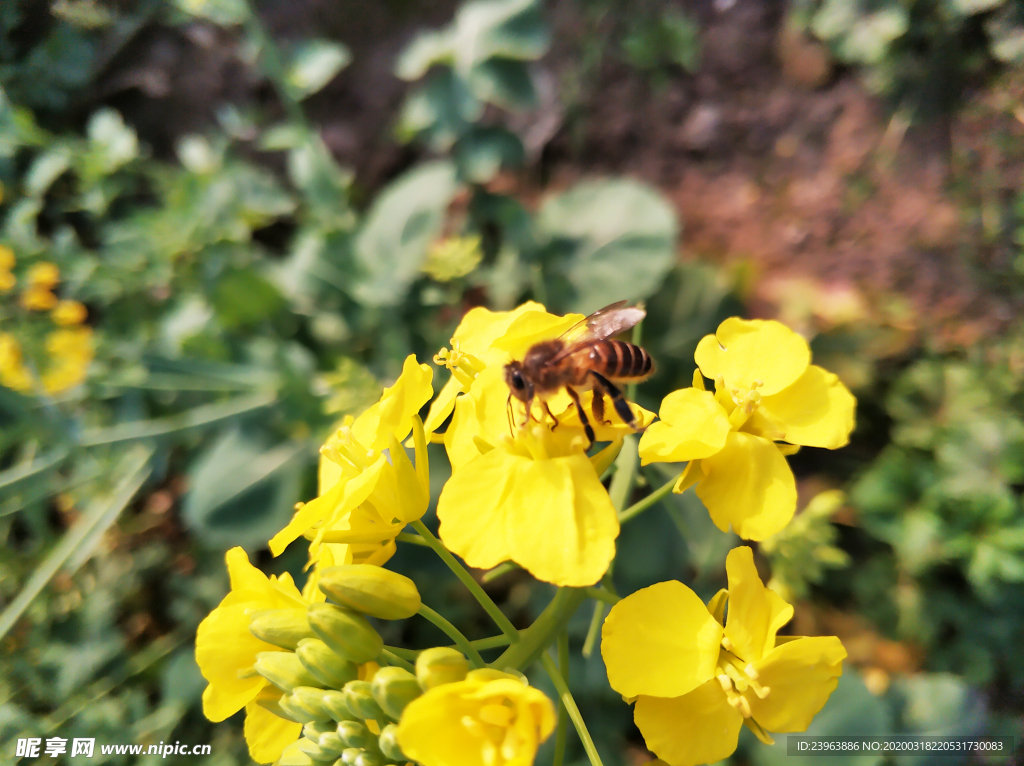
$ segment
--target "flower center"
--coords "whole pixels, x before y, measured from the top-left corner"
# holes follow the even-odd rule
[[[433,359],[434,363],[440,366],[445,366],[467,389],[479,373],[485,368],[485,364],[473,355],[461,351],[459,342],[455,337],[450,340],[452,349],[442,348]]]
[[[355,438],[350,427],[346,425],[337,430],[333,439],[329,439],[327,443],[321,447],[320,453],[344,469],[364,469],[369,467],[373,461],[376,453],[363,447]]]
[[[718,660],[716,677],[726,695],[729,704],[746,719],[752,718],[752,713],[746,693],[751,692],[760,699],[766,699],[771,691],[770,687],[759,684],[759,673],[751,663],[746,663],[733,652],[735,648],[727,637],[723,637],[722,646]]]

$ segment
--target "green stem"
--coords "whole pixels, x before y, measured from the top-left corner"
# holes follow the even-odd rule
[[[558,709],[558,714],[556,730],[555,749],[553,760],[553,766],[562,766],[564,759],[567,741],[567,711],[564,703],[560,701]],[[562,631],[557,637],[558,664],[563,679],[568,686],[569,680],[569,654],[568,635],[566,631]]]
[[[621,600],[618,596],[604,588],[596,586],[585,588],[587,597],[613,606]]]
[[[597,641],[604,618],[605,608],[605,604],[601,601],[595,601],[591,621],[582,651],[583,656],[589,659],[593,652],[594,647]]]
[[[490,582],[493,580],[498,578],[507,573],[521,568],[519,565],[511,561],[507,561],[500,564],[493,569],[483,574],[482,579],[485,582]]]
[[[675,477],[644,498],[623,511],[619,515],[619,521],[621,525],[625,523],[659,502],[663,498],[672,491],[673,487],[679,478]]]
[[[477,668],[484,667],[486,664],[477,650],[455,626],[440,614],[423,604],[420,605],[419,613],[448,635],[455,643],[457,647],[464,653]]]
[[[541,658],[542,665],[549,676],[576,729],[585,750],[593,766],[603,766],[601,759],[568,686],[549,653],[544,653]]]
[[[398,533],[396,540],[399,542],[403,542],[431,548],[430,543],[417,534],[406,533]]]
[[[633,490],[639,460],[638,455],[638,438],[634,435],[625,437],[622,449],[615,461],[616,470],[609,487],[609,497],[615,509],[619,512],[625,505]]]
[[[420,520],[415,520],[411,525],[448,566],[466,587],[490,616],[497,626],[509,639],[513,643],[518,642],[520,638],[519,632],[473,577],[455,558]]]
[[[486,638],[473,640],[468,643],[479,651],[507,646],[509,645],[509,639],[503,635],[499,635]],[[425,649],[410,649],[392,646],[384,646],[385,650],[394,654],[401,658],[411,661],[415,661],[418,656]],[[449,648],[459,648],[454,645]]]
[[[382,652],[382,656],[392,665],[400,667],[409,671],[415,673],[415,666],[410,662],[391,651],[386,647]]]
[[[537,660],[546,647],[549,646],[559,632],[563,631],[575,612],[586,598],[585,588],[560,588],[552,600],[531,626],[520,632],[520,641],[511,645],[491,666],[498,669],[511,668],[520,670]]]

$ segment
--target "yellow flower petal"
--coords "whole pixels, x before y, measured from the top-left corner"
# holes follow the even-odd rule
[[[217,722],[228,718],[255,698],[266,682],[261,676],[239,678],[239,672],[250,669],[257,654],[266,651],[273,651],[278,648],[256,638],[248,631],[250,604],[235,604],[219,607],[209,614],[199,625],[196,638],[196,659],[202,674],[209,684],[203,695],[203,713],[209,720]]]
[[[656,584],[633,593],[613,606],[603,626],[601,650],[612,689],[627,697],[646,695],[661,697],[677,697],[693,690],[714,676],[723,630],[697,595],[679,581],[669,581]]]
[[[672,698],[662,698],[643,695],[637,698],[634,719],[644,738],[647,747],[670,766],[691,766],[713,763],[726,758],[736,750],[743,717],[727,703],[727,699],[717,679],[711,679],[685,695]]]
[[[659,421],[649,426],[640,441],[639,452],[643,465],[655,462],[682,462],[708,457],[720,451],[725,445],[728,434],[731,429],[728,416],[716,400],[713,393],[691,388],[671,392],[662,402],[659,414]]]
[[[571,314],[560,316],[549,314],[544,311],[528,311],[520,314],[509,326],[503,335],[492,343],[492,348],[505,353],[509,359],[522,359],[528,349],[538,342],[555,339],[580,322],[585,317],[580,314]]]
[[[513,560],[539,579],[560,585],[576,587],[594,584],[603,575],[614,554],[619,525],[608,495],[587,456],[581,451],[569,454],[530,457],[515,451],[516,447],[503,440],[498,447],[458,468],[442,490],[437,509],[441,537],[447,547],[474,567],[488,569],[506,560]],[[557,449],[558,441],[542,426],[534,426],[534,434],[516,438],[533,438],[542,443],[539,449]]]
[[[744,320],[734,317],[722,321],[714,335],[705,336],[699,343],[695,353],[695,359],[703,375],[713,380],[723,377],[726,390],[750,390],[756,382],[761,382],[756,390],[763,396],[774,394],[790,385],[802,375],[810,361],[810,350],[806,341],[786,326],[773,320]]]
[[[837,637],[822,637],[800,638],[780,644],[762,660],[754,664],[759,674],[758,682],[771,691],[763,701],[752,694],[746,694],[755,721],[767,730],[774,732],[801,732],[806,730],[814,716],[820,711],[835,688],[842,673],[842,661],[848,654]]]
[[[453,411],[458,395],[464,392],[464,388],[459,380],[452,375],[442,388],[437,397],[431,404],[424,426],[426,433],[433,433],[439,428]]]
[[[418,363],[414,355],[409,355],[404,362],[402,373],[393,386],[385,389],[379,401],[353,421],[352,430],[356,440],[368,450],[379,451],[386,448],[392,436],[403,441],[412,430],[412,419],[432,396],[432,370],[429,365]]]
[[[280,757],[285,748],[297,741],[301,735],[302,725],[280,718],[253,701],[246,706],[246,717],[244,727],[244,734],[251,758],[258,763],[263,764],[273,763]]]
[[[747,662],[758,660],[774,649],[776,633],[793,617],[793,607],[787,603],[777,594],[763,585],[755,567],[751,547],[741,546],[731,550],[727,556],[726,565],[728,581],[728,610],[725,634],[734,646],[734,653]]]
[[[724,532],[731,526],[744,539],[763,540],[781,530],[792,518],[796,507],[796,490],[794,477],[784,457],[773,443],[754,435],[740,432],[730,432],[723,450],[700,461],[704,477],[696,486],[696,492],[707,508],[714,523]]]
[[[812,364],[793,384],[773,395],[763,397],[748,426],[749,430],[780,430],[784,435],[781,440],[797,445],[835,449],[845,446],[854,427],[856,400],[837,376]]]
[[[444,441],[453,472],[481,454],[478,438],[493,445],[503,436],[512,436],[518,424],[514,423],[510,426],[507,408],[509,390],[503,379],[501,367],[488,367],[477,377],[470,392],[458,398],[451,423],[445,432]]]

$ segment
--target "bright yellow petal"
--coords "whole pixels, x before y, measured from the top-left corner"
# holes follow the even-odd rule
[[[346,483],[338,482],[328,492],[303,505],[297,509],[291,521],[270,540],[268,545],[273,555],[278,556],[295,540],[311,528],[329,517],[337,506],[346,487]]]
[[[735,647],[735,653],[745,661],[750,662],[760,659],[774,648],[776,632],[793,617],[793,607],[787,603],[777,594],[763,585],[755,567],[751,547],[741,546],[731,550],[727,557],[726,566],[728,581],[728,610],[725,634]]]
[[[656,584],[633,593],[613,606],[603,625],[601,650],[610,684],[614,690],[627,697],[646,695],[661,697],[678,697],[693,690],[714,676],[723,630],[699,597],[690,589],[678,581],[669,581]]]
[[[242,708],[258,694],[266,682],[261,676],[240,678],[238,673],[250,670],[259,652],[273,651],[278,648],[258,639],[249,632],[249,620],[250,604],[232,604],[214,609],[198,626],[196,640],[196,660],[202,674],[209,684],[203,695],[203,714],[211,721],[222,721]]]
[[[402,373],[393,386],[385,389],[379,401],[356,419],[352,426],[352,432],[358,442],[369,450],[379,451],[385,449],[392,435],[401,441],[411,432],[413,417],[432,396],[431,378],[433,373],[430,365],[418,363],[414,355],[409,355],[404,362]]]
[[[276,716],[255,702],[251,702],[246,707],[246,717],[244,727],[244,734],[251,758],[258,763],[263,764],[273,763],[280,757],[284,749],[298,740],[301,735],[302,725]]]
[[[515,422],[510,426],[507,408],[509,392],[500,367],[488,367],[478,375],[470,391],[457,399],[453,417],[445,433],[444,442],[453,472],[482,453],[477,441],[482,440],[492,445],[497,443],[502,436],[511,436],[519,425]],[[521,409],[516,409],[515,413],[521,413]],[[514,419],[522,415],[513,415]]]
[[[540,311],[528,311],[520,314],[510,325],[504,334],[492,343],[492,348],[505,353],[512,359],[521,359],[528,349],[538,342],[556,338],[582,320],[585,316],[578,314],[570,314],[563,317]]]
[[[699,462],[705,477],[696,485],[696,492],[707,508],[714,523],[723,531],[728,531],[730,525],[741,538],[761,541],[778,532],[791,520],[796,508],[796,490],[794,477],[784,457],[773,443],[753,435],[740,432],[730,432],[723,450]]]
[[[482,732],[469,729],[463,723],[464,718],[473,718],[480,703],[466,699],[463,695],[467,682],[455,682],[434,687],[407,705],[402,714],[399,724],[398,738],[401,749],[407,757],[426,766],[485,766],[481,754],[488,741]]]
[[[464,386],[453,374],[442,388],[437,397],[431,404],[424,426],[425,431],[429,434],[437,431],[448,417],[454,410],[456,399],[459,394],[464,392]]]
[[[703,375],[713,380],[723,376],[726,389],[750,390],[757,380],[762,384],[755,389],[763,396],[774,394],[790,385],[802,375],[810,361],[810,350],[807,341],[786,326],[773,320],[744,320],[734,317],[722,321],[714,335],[705,336],[699,343],[695,353],[695,359]]]
[[[837,449],[848,443],[850,434],[854,427],[856,400],[837,376],[812,364],[794,383],[776,394],[764,397],[751,419],[749,429],[780,429],[784,435],[780,439],[793,444],[830,449]]]
[[[750,693],[746,694],[755,721],[768,731],[784,733],[805,731],[814,717],[821,709],[836,686],[842,671],[842,661],[848,654],[837,637],[822,637],[800,638],[779,645],[761,661],[754,664],[759,674],[758,683],[771,690],[763,701]]]
[[[671,766],[691,766],[713,763],[726,758],[736,750],[743,717],[727,703],[727,699],[717,679],[711,679],[685,695],[672,698],[662,698],[643,695],[637,698],[634,719],[643,736],[648,749]]]
[[[721,450],[731,429],[728,416],[716,400],[713,393],[691,388],[674,391],[663,399],[659,413],[659,421],[649,426],[640,441],[639,452],[643,465],[655,462],[683,462],[711,456]]]

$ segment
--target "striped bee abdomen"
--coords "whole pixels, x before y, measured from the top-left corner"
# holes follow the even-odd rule
[[[602,340],[595,343],[591,349],[592,358],[597,364],[598,371],[607,378],[618,379],[638,379],[648,377],[653,371],[653,362],[651,356],[642,348],[629,342],[614,340]]]

